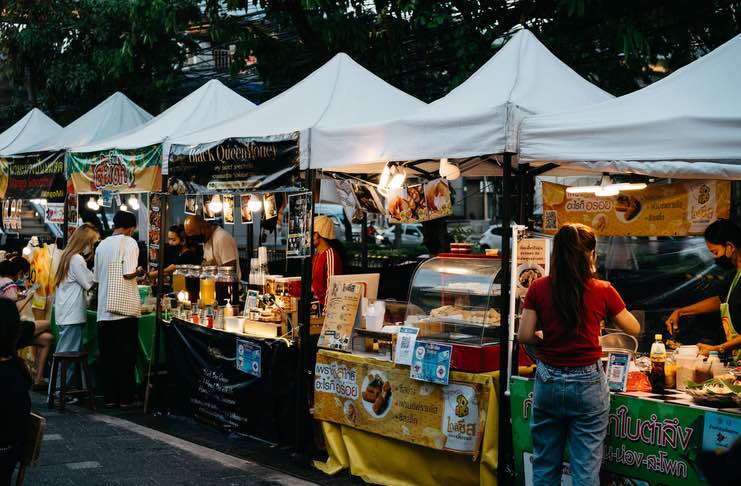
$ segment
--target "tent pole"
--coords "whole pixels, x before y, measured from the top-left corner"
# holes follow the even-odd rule
[[[504,153],[502,168],[502,236],[501,301],[500,311],[501,315],[499,340],[500,352],[498,393],[499,404],[498,451],[498,484],[510,484],[512,480],[512,442],[509,403],[509,399],[506,395],[507,386],[509,379],[507,375],[508,364],[509,314],[510,289],[509,285],[511,253],[510,243],[512,216],[512,189],[511,185],[512,153]]]
[[[368,225],[368,221],[367,212],[364,211],[361,226],[361,237],[362,251],[361,255],[362,273],[368,273],[368,239],[367,235]]]
[[[528,164],[519,164],[517,168],[517,180],[518,184],[517,195],[518,208],[517,223],[521,225],[529,226],[527,222],[529,218],[528,211],[527,196],[529,192],[527,189],[528,174],[527,176]]]
[[[316,351],[312,345],[310,332],[311,324],[311,313],[312,291],[311,287],[312,273],[312,263],[314,251],[313,244],[310,244],[310,252],[308,256],[301,259],[301,293],[299,313],[298,357],[297,362],[296,410],[295,425],[295,450],[300,453],[307,452],[312,441],[308,440],[311,422],[308,409],[309,398],[308,391],[313,372],[309,367],[310,359],[310,353]],[[316,171],[309,168],[306,172],[306,183],[311,193],[311,202],[307,210],[310,211],[309,234],[311,239],[314,232],[314,187],[316,179]]]

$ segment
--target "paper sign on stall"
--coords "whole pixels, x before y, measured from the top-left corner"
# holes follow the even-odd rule
[[[47,223],[62,224],[64,223],[64,203],[48,203],[46,207],[45,214],[45,220]]]
[[[551,240],[544,238],[532,238],[519,241],[517,245],[518,252],[516,273],[517,279],[517,296],[524,296],[531,283],[535,280],[549,274],[549,270],[551,247]]]
[[[398,332],[394,355],[394,361],[396,364],[407,365],[411,365],[413,352],[415,348],[416,341],[419,330],[419,328],[402,326],[400,327]]]
[[[236,368],[243,372],[256,377],[261,377],[261,350],[259,345],[241,339],[237,339],[236,342],[237,351],[236,358]]]
[[[360,320],[359,306],[363,293],[363,286],[355,283],[332,283],[326,298],[326,313],[318,344],[319,347],[342,351],[348,351],[353,330]]]

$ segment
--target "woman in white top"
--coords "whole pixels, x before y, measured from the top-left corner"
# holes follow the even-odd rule
[[[55,319],[59,329],[59,340],[56,347],[56,352],[79,352],[82,348],[82,334],[83,328],[87,321],[85,291],[89,290],[94,284],[93,274],[87,267],[86,258],[92,258],[94,254],[93,249],[95,244],[100,238],[98,231],[93,225],[86,223],[75,230],[68,243],[61,257],[56,276],[57,285],[55,299]],[[66,381],[71,378],[73,370],[68,370]]]

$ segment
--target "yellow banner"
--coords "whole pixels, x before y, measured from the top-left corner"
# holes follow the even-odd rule
[[[651,185],[642,191],[626,191],[611,197],[598,197],[592,194],[568,194],[564,186],[543,181],[543,228],[545,233],[554,234],[561,225],[568,223],[581,223],[591,227],[598,236],[678,236],[701,235],[709,224],[718,218],[728,218],[730,211],[731,186],[729,181],[699,181],[660,185]]]
[[[315,367],[314,417],[319,420],[334,422],[404,441],[435,449],[452,451],[477,456],[484,426],[488,401],[488,388],[481,383],[471,382],[452,382],[445,386],[413,380],[409,377],[409,367],[394,366],[390,363],[337,353],[319,351]]]

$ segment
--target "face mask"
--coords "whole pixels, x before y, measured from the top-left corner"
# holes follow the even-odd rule
[[[731,269],[735,268],[735,267],[731,259],[731,258],[728,257],[724,255],[723,256],[715,258],[714,260],[715,264],[722,268],[727,269]]]
[[[190,241],[194,244],[197,245],[201,245],[205,243],[205,239],[203,235],[198,235],[190,237]]]

